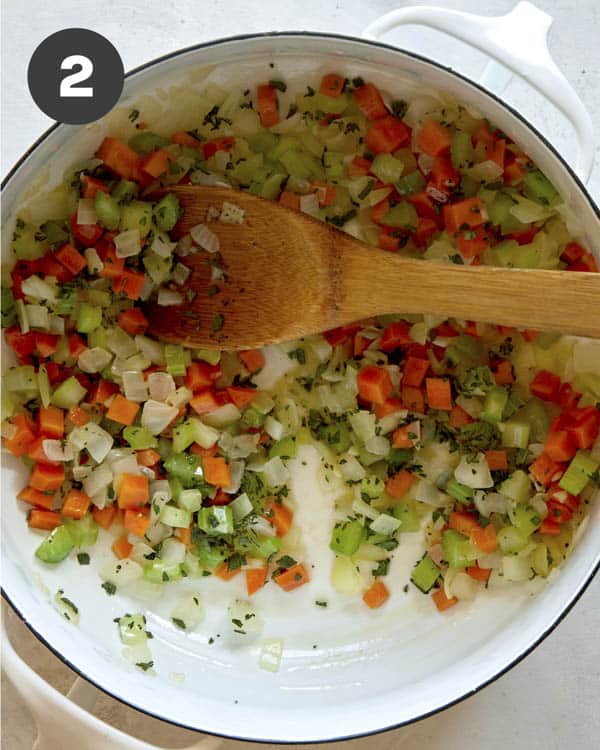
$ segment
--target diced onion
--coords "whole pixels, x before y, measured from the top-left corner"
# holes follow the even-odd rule
[[[284,433],[284,428],[281,422],[269,415],[266,419],[264,424],[264,428],[268,435],[274,440],[279,441],[283,437]]]
[[[68,440],[79,450],[85,449],[97,463],[102,462],[110,450],[114,442],[113,438],[109,433],[94,422],[90,422],[82,427],[75,428],[69,435]]]
[[[456,399],[456,404],[459,406],[473,418],[478,419],[483,409],[483,403],[481,399],[475,398],[470,398],[460,395]]]
[[[39,301],[44,300],[48,302],[54,302],[56,299],[56,290],[54,286],[34,274],[21,282],[21,288],[24,295],[31,298]]]
[[[319,202],[318,197],[316,193],[309,193],[311,194],[300,196],[300,211],[316,218],[319,213]]]
[[[91,472],[83,481],[83,488],[86,494],[91,497],[96,495],[111,484],[113,480],[113,474],[109,467],[103,464],[95,468]]]
[[[86,257],[88,272],[93,275],[96,275],[101,272],[104,268],[104,264],[97,252],[95,248],[91,247],[84,250],[84,256]]]
[[[479,590],[479,584],[471,577],[462,571],[454,569],[450,569],[446,574],[444,581],[444,589],[445,593],[448,598],[456,597],[460,601],[470,601],[474,599]]]
[[[364,468],[356,458],[356,457],[350,454],[346,454],[339,462],[339,469],[342,476],[346,481],[359,481],[366,476],[366,472]]]
[[[184,624],[186,631],[193,630],[201,623],[204,618],[204,608],[201,600],[198,594],[191,594],[182,599],[179,603],[173,610],[171,614],[171,619],[176,620]]]
[[[259,658],[259,667],[264,670],[275,673],[279,671],[283,653],[284,643],[283,639],[277,638],[267,638],[262,643]]]
[[[79,225],[93,225],[97,223],[97,218],[94,199],[88,198],[80,198],[78,204],[76,222]]]
[[[141,418],[141,425],[149,430],[153,435],[157,435],[165,429],[177,416],[179,412],[178,408],[150,399],[144,405]]]
[[[220,223],[236,225],[243,224],[245,216],[245,211],[239,206],[224,200],[219,218]]]
[[[475,489],[492,487],[494,484],[484,453],[478,453],[474,461],[470,461],[464,455],[455,470],[454,475],[457,480],[468,487]]]
[[[185,560],[186,550],[185,544],[174,538],[168,538],[163,542],[160,553],[160,558],[167,564],[177,564],[181,563]]]
[[[488,517],[493,513],[505,514],[508,509],[508,500],[504,495],[495,492],[487,493],[480,491],[474,492],[474,503],[479,513],[484,516]]]
[[[238,436],[233,436],[224,431],[219,438],[219,446],[224,453],[230,458],[246,458],[256,451],[260,435],[257,433],[252,433],[242,434]],[[211,428],[205,425],[206,429],[210,430],[214,433],[216,432]]]
[[[148,385],[142,372],[136,371],[127,371],[122,373],[123,386],[125,397],[130,400],[136,402],[142,402],[148,399]]]
[[[181,263],[177,263],[172,273],[172,279],[177,285],[182,286],[188,279],[191,273],[191,269]]]
[[[49,324],[48,329],[51,333],[59,335],[64,335],[65,331],[65,319],[58,315],[51,314],[49,317]]]
[[[156,521],[150,525],[146,532],[145,537],[147,538],[151,545],[155,546],[167,538],[172,534],[172,529],[163,524],[159,521]]]
[[[188,388],[184,386],[178,388],[167,397],[167,403],[172,406],[179,408],[188,403],[192,400],[193,396],[193,392]]]
[[[371,438],[375,436],[375,430],[376,418],[374,414],[365,410],[360,410],[349,417],[350,426],[361,441],[365,443]]]
[[[356,596],[363,590],[363,580],[354,563],[349,557],[338,556],[334,560],[331,571],[331,581],[333,588],[338,592],[350,596]]]
[[[548,217],[549,213],[548,209],[541,204],[523,197],[519,195],[518,202],[509,209],[510,213],[523,223],[532,223],[544,220]]]
[[[422,478],[417,482],[415,493],[415,497],[417,501],[435,507],[442,507],[447,504],[447,496],[438,489],[434,482]]]
[[[116,327],[108,331],[107,336],[107,347],[118,357],[124,359],[134,355],[138,350],[136,343],[132,337],[127,334],[124,330],[118,327]]]
[[[124,586],[133,583],[142,577],[143,571],[141,566],[132,560],[125,558],[116,562],[110,561],[100,569],[100,576],[105,581],[109,581],[118,586]]]
[[[497,569],[501,567],[503,554],[499,551],[494,551],[496,552],[484,554],[477,558],[477,563],[481,568],[488,569]]]
[[[151,244],[151,250],[159,256],[163,258],[167,258],[171,256],[177,244],[167,241],[158,233]]]
[[[245,462],[241,460],[232,461],[230,465],[231,478],[230,485],[226,488],[224,488],[224,492],[228,494],[234,494],[239,491],[245,468]]]
[[[174,379],[171,375],[165,372],[154,372],[149,375],[147,381],[150,397],[151,399],[162,402],[165,402],[170,395],[175,392],[176,388]]]
[[[370,525],[371,530],[378,534],[382,534],[388,536],[394,533],[400,526],[401,522],[393,516],[386,513],[381,513]]]
[[[381,434],[385,435],[391,432],[397,428],[401,420],[406,418],[408,413],[406,409],[402,409],[388,414],[378,421],[379,430]]]
[[[281,486],[289,479],[289,471],[279,456],[276,456],[268,461],[263,465],[261,470],[267,483],[274,488]]]
[[[25,306],[30,328],[46,330],[49,328],[49,312],[46,306],[29,304]]]
[[[325,362],[332,356],[333,349],[329,342],[321,335],[312,337],[307,341],[320,362]]]
[[[387,456],[391,450],[391,446],[389,440],[383,436],[373,436],[365,442],[365,449],[374,455],[383,457]]]
[[[49,439],[44,439],[42,442],[42,448],[44,453],[49,460],[59,462],[72,461],[74,457],[74,452],[72,446],[68,444],[64,446],[63,445],[61,440]]]
[[[211,283],[214,283],[218,281],[222,281],[225,277],[224,271],[220,266],[213,265],[211,268]]]
[[[136,335],[134,340],[136,345],[141,353],[154,364],[160,365],[164,365],[166,362],[164,351],[164,345],[159,342],[142,335]]]
[[[191,228],[190,234],[194,242],[199,246],[208,252],[213,254],[219,252],[220,248],[220,242],[218,236],[205,224],[199,224]]]
[[[105,349],[100,347],[95,347],[84,350],[78,357],[78,366],[83,372],[90,373],[97,373],[102,371],[109,365],[113,358],[113,355]]]
[[[185,257],[189,255],[193,249],[193,241],[191,235],[187,234],[182,237],[178,242],[175,249],[175,254],[181,257]]]
[[[224,405],[209,413],[204,415],[204,421],[214,427],[222,427],[238,420],[242,416],[240,411],[234,404],[230,403]]]
[[[238,522],[249,515],[254,512],[253,506],[247,494],[243,493],[233,500],[230,504],[233,514],[234,520]]]
[[[505,555],[502,559],[502,572],[505,580],[512,582],[522,582],[527,580],[532,577],[533,573],[531,566],[527,558],[516,555]]]
[[[125,258],[139,254],[141,249],[141,243],[139,230],[135,229],[131,229],[119,233],[114,239],[114,243],[116,251],[116,256],[119,258]]]
[[[165,287],[160,287],[158,291],[157,304],[161,306],[174,306],[183,304],[183,294]]]

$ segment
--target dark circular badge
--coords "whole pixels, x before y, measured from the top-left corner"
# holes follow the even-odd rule
[[[28,67],[28,83],[31,95],[38,107],[46,114],[57,121],[72,124],[83,124],[97,120],[111,109],[119,99],[124,84],[124,68],[119,53],[110,41],[100,34],[84,28],[70,28],[55,33],[46,38],[35,50]]]

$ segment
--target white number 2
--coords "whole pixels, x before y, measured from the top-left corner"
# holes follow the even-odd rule
[[[61,70],[72,70],[77,66],[81,67],[79,70],[65,77],[60,84],[59,94],[61,98],[80,97],[94,97],[94,87],[76,87],[76,84],[82,83],[90,78],[93,72],[94,68],[92,61],[88,57],[81,55],[71,55],[62,60],[61,66]]]

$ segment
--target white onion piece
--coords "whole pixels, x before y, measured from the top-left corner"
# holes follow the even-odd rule
[[[211,187],[214,186],[231,188],[230,184],[224,180],[222,176],[212,173],[207,173],[201,170],[196,170],[190,173],[190,179],[192,183]]]
[[[491,160],[486,160],[466,170],[468,175],[477,181],[487,183],[496,181],[503,173],[503,168],[495,162]]]
[[[154,546],[171,536],[172,530],[168,527],[159,521],[156,521],[150,525],[146,532],[145,536],[153,547]]]
[[[83,481],[83,488],[86,494],[91,497],[95,496],[103,490],[105,490],[113,480],[113,473],[106,465],[102,464],[91,471],[91,472]]]
[[[454,569],[450,569],[447,573],[444,579],[444,592],[448,598],[456,597],[460,601],[470,601],[475,598],[479,590],[478,582],[462,571]]]
[[[421,153],[417,160],[419,168],[426,176],[431,172],[434,162],[434,158],[427,154]]]
[[[106,431],[94,422],[90,422],[82,427],[75,428],[69,435],[68,440],[79,450],[85,449],[97,463],[102,462],[110,450],[114,441],[112,436]]]
[[[156,235],[151,245],[151,250],[159,256],[163,258],[167,258],[171,256],[177,244],[172,242],[167,241],[160,235]]]
[[[516,582],[522,582],[528,580],[533,574],[530,563],[527,558],[516,555],[507,555],[502,558],[502,570],[505,581]]]
[[[327,361],[332,356],[333,348],[325,338],[319,335],[309,338],[308,343],[317,357],[320,363]]]
[[[220,249],[220,242],[218,236],[205,224],[199,224],[191,228],[190,234],[194,242],[199,246],[208,252],[213,254],[218,252]]]
[[[224,453],[230,458],[234,459],[239,458],[246,458],[256,451],[260,435],[257,433],[249,433],[233,437],[229,433],[223,432],[219,439],[219,446]],[[211,427],[204,427],[215,432]]]
[[[400,421],[408,416],[408,412],[405,408],[388,414],[378,421],[379,432],[384,435],[390,433],[398,427]]]
[[[193,392],[188,388],[184,386],[178,388],[167,397],[167,403],[172,406],[179,408],[188,403],[192,400],[193,396]]]
[[[234,404],[230,403],[229,404],[225,404],[217,409],[203,416],[204,421],[210,425],[216,427],[222,427],[237,421],[241,415],[240,411]]]
[[[113,358],[113,355],[105,349],[100,347],[95,347],[85,350],[78,356],[78,366],[83,372],[90,373],[97,373],[102,371],[109,365]]]
[[[455,479],[468,487],[475,489],[486,488],[492,487],[494,484],[484,453],[478,453],[474,461],[469,462],[466,456],[463,456],[454,473]]]
[[[301,196],[300,199],[300,208],[301,212],[305,213],[310,216],[317,217],[319,213],[319,202],[318,197],[315,192],[310,194]]]
[[[500,551],[496,551],[496,552],[484,554],[477,558],[477,563],[480,568],[489,569],[499,569],[502,564],[502,554]]]
[[[187,632],[195,629],[201,623],[204,618],[204,609],[201,598],[196,594],[190,594],[180,601],[171,613],[172,620],[176,620],[183,623]]]
[[[375,436],[375,432],[376,418],[374,414],[365,410],[360,410],[349,417],[350,426],[360,440],[365,443],[371,438]]]
[[[118,327],[116,327],[108,331],[107,336],[107,346],[117,357],[125,359],[135,354],[139,350],[133,338],[127,334],[124,330]]]
[[[67,443],[64,447],[61,440],[47,439],[42,440],[42,448],[44,453],[49,460],[59,462],[72,461],[74,457],[74,451],[72,446]]]
[[[214,283],[218,281],[222,281],[225,277],[224,271],[220,266],[213,265],[211,268],[211,283]]]
[[[45,306],[29,304],[25,306],[30,327],[33,328],[47,330],[49,327],[49,311]]]
[[[49,317],[49,331],[54,334],[60,335],[64,335],[65,331],[65,319],[58,315],[51,314]]]
[[[84,255],[86,259],[87,263],[88,273],[95,275],[101,272],[104,268],[104,264],[97,252],[96,248],[91,247],[84,249]]]
[[[142,577],[143,573],[142,567],[137,563],[132,560],[126,558],[116,562],[110,561],[99,570],[101,578],[105,581],[109,581],[118,586],[124,586],[132,583]]]
[[[281,422],[269,415],[266,419],[264,424],[264,428],[267,433],[272,439],[277,441],[281,440],[284,434],[284,428]]]
[[[365,449],[374,455],[383,457],[389,454],[391,447],[389,440],[383,436],[373,436],[365,442]]]
[[[93,505],[99,509],[103,509],[106,505],[108,501],[108,494],[106,487],[90,497],[91,501]]]
[[[265,479],[270,486],[274,488],[281,486],[289,479],[289,471],[279,456],[275,456],[263,465],[261,471]]]
[[[340,473],[346,481],[360,481],[366,476],[366,472],[364,468],[356,458],[356,457],[350,454],[346,454],[341,460],[340,458],[339,467]]]
[[[194,441],[199,444],[203,448],[208,449],[212,447],[219,438],[219,432],[211,427],[205,424],[200,419],[192,418],[190,420],[193,426],[193,433]]]
[[[150,399],[144,405],[141,417],[141,425],[149,430],[153,435],[157,435],[165,429],[177,416],[179,412],[178,408]]]
[[[478,419],[483,409],[483,403],[481,399],[475,398],[470,398],[460,395],[456,399],[456,404],[459,406],[473,418]]]
[[[231,477],[230,487],[223,488],[225,493],[230,494],[234,494],[239,491],[245,468],[245,462],[241,460],[232,461],[230,465]]]
[[[21,288],[24,294],[28,297],[39,301],[44,300],[48,302],[54,302],[56,299],[56,291],[55,287],[35,274],[22,281]]]
[[[394,533],[400,526],[401,522],[393,516],[386,513],[381,513],[370,525],[371,530],[378,534],[382,534],[388,536]]]
[[[142,335],[136,335],[134,340],[136,345],[143,356],[147,358],[152,364],[163,365],[166,363],[164,352],[164,345],[159,342]]]
[[[433,482],[427,479],[420,479],[416,485],[415,496],[417,501],[435,507],[440,507],[446,504],[446,497],[436,486]]]
[[[142,402],[148,399],[148,386],[146,381],[145,381],[143,373],[138,371],[127,371],[122,373],[123,386],[125,397],[130,400],[136,402]]]
[[[172,498],[171,489],[169,481],[165,479],[166,480],[155,480],[150,483],[149,487],[149,491],[150,497],[154,500],[155,495],[158,493],[162,494],[166,496],[168,501]]]
[[[177,564],[181,563],[185,560],[186,550],[185,544],[174,538],[168,538],[163,542],[160,554],[161,560],[168,564]]]
[[[193,249],[193,241],[191,235],[187,234],[182,237],[178,242],[175,249],[175,254],[181,257],[185,257],[189,255]]]
[[[177,263],[172,273],[172,279],[177,285],[182,286],[188,279],[191,274],[191,269],[181,263]]]
[[[487,493],[480,491],[476,491],[474,494],[474,502],[477,509],[481,515],[488,517],[493,513],[505,514],[508,509],[508,500],[504,495],[495,492]]]
[[[111,462],[111,469],[115,478],[115,484],[119,483],[118,477],[122,474],[141,474],[141,467],[137,462],[135,454],[130,454],[119,458],[113,462]]]
[[[221,223],[233,225],[239,225],[244,223],[245,211],[239,206],[230,202],[224,201],[222,207],[219,217]]]
[[[131,229],[120,233],[115,237],[114,242],[117,258],[123,258],[130,257],[139,254],[141,250],[141,243],[139,230],[135,229]]]
[[[157,300],[157,304],[161,306],[177,306],[183,304],[183,296],[178,292],[165,287],[159,287]]]
[[[148,555],[153,555],[154,551],[146,542],[140,541],[139,537],[130,534],[128,539],[133,546],[129,558],[141,565],[145,565],[150,558],[146,557]]]
[[[92,225],[97,223],[97,216],[95,208],[95,203],[94,199],[80,198],[78,202],[76,223],[79,225]]]
[[[149,375],[147,381],[150,397],[151,399],[162,402],[165,402],[170,395],[175,392],[176,388],[174,379],[171,375],[165,372],[154,372]]]

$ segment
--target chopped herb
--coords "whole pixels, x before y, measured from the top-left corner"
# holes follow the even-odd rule
[[[316,600],[315,603],[316,606],[323,607],[327,607],[328,605],[329,604],[325,601],[322,601]]]
[[[277,563],[281,568],[287,569],[293,567],[297,562],[295,559],[288,555],[284,555],[279,560],[278,558]]]
[[[172,618],[172,622],[179,628],[183,630],[184,630],[188,629],[185,623],[182,619],[178,618]]]
[[[270,86],[282,92],[284,92],[287,90],[287,86],[283,81],[279,80],[270,80],[269,83]]]
[[[134,122],[139,118],[140,113],[138,109],[133,109],[129,112],[128,117],[129,121],[133,123]]]
[[[90,557],[88,553],[78,553],[77,556],[78,563],[81,565],[89,565],[90,563]]]
[[[210,297],[216,295],[219,291],[219,287],[216,285],[211,285],[208,290],[208,296]]]
[[[212,324],[212,329],[215,333],[219,331],[223,328],[224,322],[224,317],[220,312],[214,316]]]
[[[143,670],[145,672],[151,669],[154,665],[154,663],[152,659],[151,661],[147,662],[140,662],[136,663],[136,666]]]
[[[288,352],[288,357],[291,359],[295,359],[301,364],[305,364],[306,360],[305,350],[301,348],[298,348]]]
[[[386,558],[378,562],[377,567],[373,571],[373,577],[379,577],[387,575],[389,570],[390,558]]]
[[[407,102],[403,100],[394,100],[391,105],[393,115],[399,119],[401,119],[405,116],[408,106]]]
[[[117,588],[115,584],[109,581],[107,581],[102,584],[102,587],[108,595],[114,595],[116,592]]]

